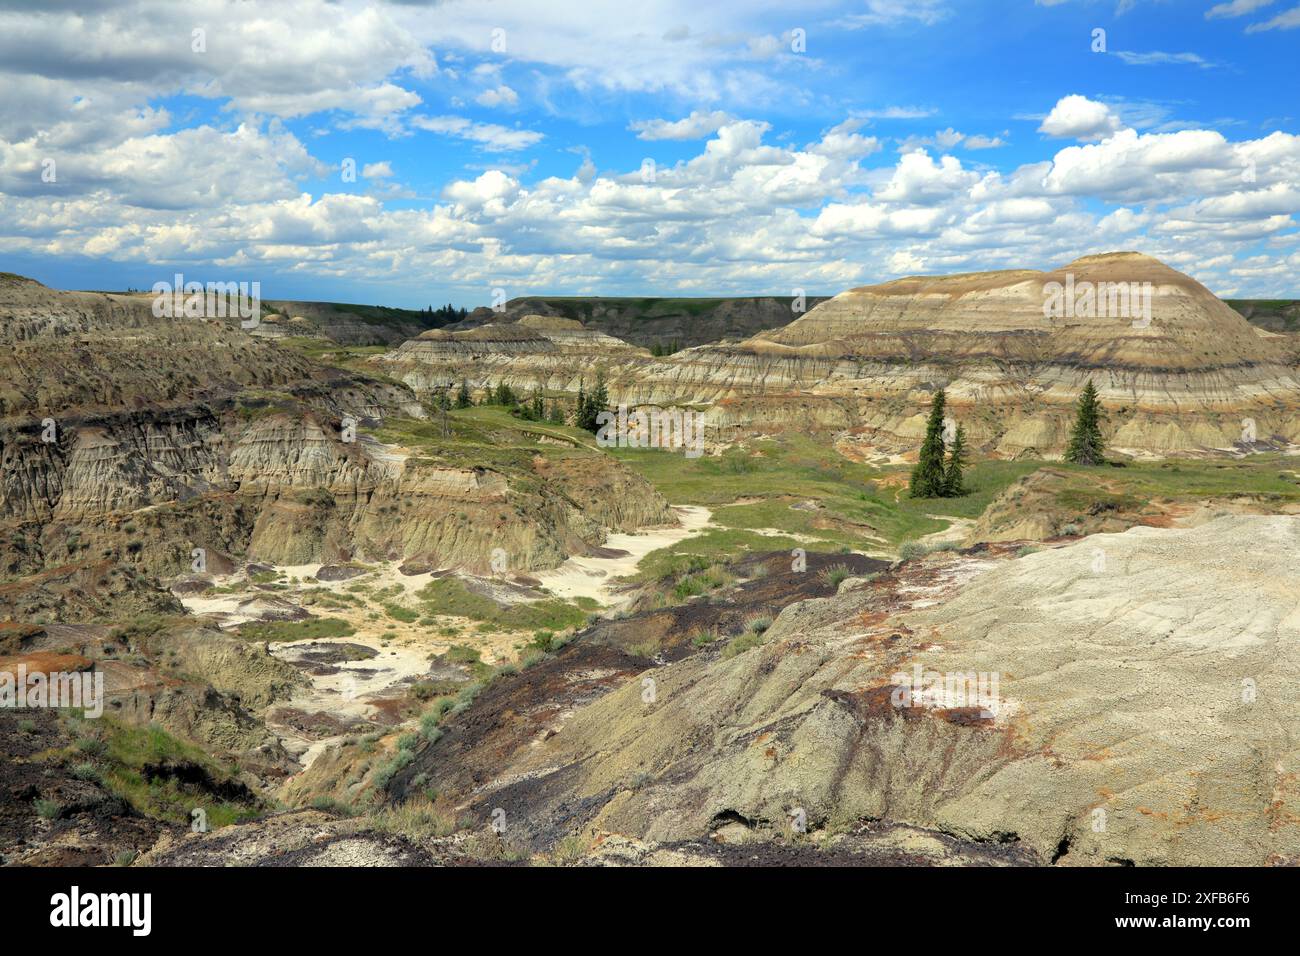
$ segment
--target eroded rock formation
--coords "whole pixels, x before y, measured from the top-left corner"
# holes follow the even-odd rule
[[[1300,601],[1290,583],[1299,571],[1300,517],[1230,516],[1190,529],[1137,528],[1019,557],[1010,549],[932,558],[870,581],[849,580],[834,597],[792,603],[772,624],[764,644],[729,658],[705,651],[635,674],[505,759],[493,748],[494,767],[478,767],[479,754],[456,741],[415,766],[476,766],[471,797],[474,807],[500,806],[538,833],[585,827],[660,844],[700,839],[732,823],[779,833],[800,812],[809,831],[835,832],[861,819],[885,819],[988,844],[1018,844],[1042,862],[1222,865],[1281,863],[1300,857],[1298,752],[1290,728],[1300,716],[1295,648],[1300,639]],[[917,671],[943,677],[943,690],[933,694],[912,680]],[[517,694],[531,693],[537,682],[521,680]]]
[[[708,406],[707,421],[714,437],[783,428],[852,429],[863,443],[890,453],[915,449],[933,390],[945,387],[952,415],[966,425],[967,437],[981,452],[1006,457],[1060,454],[1067,440],[1074,403],[1087,380],[1093,379],[1107,413],[1106,436],[1112,447],[1138,454],[1193,453],[1258,445],[1286,445],[1300,441],[1300,388],[1291,338],[1257,329],[1193,279],[1137,252],[1088,256],[1048,273],[1024,270],[906,279],[843,292],[787,325],[738,343],[706,345],[657,359],[591,339],[565,349],[534,335],[519,322],[478,328],[476,346],[450,335],[458,345],[407,343],[381,362],[418,391],[468,378],[483,386],[503,379],[516,388],[573,391],[580,376],[590,380],[598,369],[606,373],[612,401],[639,404]],[[1048,315],[1055,282],[1074,291],[1069,304]]]
[[[648,484],[606,457],[577,447],[497,456],[495,467],[453,454],[433,459],[371,441],[364,431],[392,415],[425,417],[423,406],[405,386],[324,366],[221,320],[155,317],[147,297],[59,292],[18,276],[0,280],[0,339],[5,387],[0,393],[0,569],[14,577],[109,560],[154,573],[172,574],[190,569],[197,548],[220,562],[228,555],[281,563],[372,557],[423,557],[443,565],[485,570],[499,547],[515,570],[546,567],[601,543],[607,530],[673,522],[666,505]],[[95,602],[65,602],[24,589],[8,603],[12,614],[30,610],[42,620],[61,619]]]

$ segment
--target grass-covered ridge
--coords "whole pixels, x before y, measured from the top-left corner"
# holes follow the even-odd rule
[[[697,316],[712,312],[726,303],[772,299],[789,307],[793,300],[790,296],[667,297],[592,297],[570,296],[529,296],[526,301],[543,303],[553,308],[567,318],[579,320],[590,319],[597,309],[615,308],[635,314],[638,319],[649,320],[678,316]],[[813,296],[812,301],[820,301],[821,297]]]

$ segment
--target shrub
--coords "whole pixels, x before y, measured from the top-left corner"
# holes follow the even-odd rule
[[[107,752],[107,746],[105,742],[97,738],[89,737],[78,738],[75,744],[76,748],[81,752],[89,756],[93,756],[97,757],[102,756]]]
[[[371,820],[375,829],[382,832],[399,834],[417,842],[425,839],[447,837],[460,827],[453,814],[439,807],[432,801],[424,797],[415,797],[395,807],[386,808],[374,814]]]
[[[717,639],[717,635],[706,629],[702,629],[693,636],[692,641],[693,646],[698,648],[703,647],[713,642]]]
[[[850,576],[850,571],[848,567],[844,565],[837,564],[821,571],[819,577],[822,582],[829,588],[834,589],[838,588],[839,584]]]
[[[98,783],[101,779],[101,775],[93,763],[83,762],[75,765],[71,770],[71,775],[77,779]]]
[[[590,841],[580,834],[571,834],[558,841],[554,847],[551,855],[554,862],[560,865],[575,863],[584,857],[590,845]]]
[[[34,804],[38,816],[46,820],[52,820],[57,818],[62,809],[62,805],[57,801],[46,799],[37,799]]]
[[[723,650],[721,656],[725,659],[729,659],[763,644],[764,637],[762,632],[754,631],[749,631],[731,640]]]
[[[399,748],[391,760],[380,768],[376,773],[373,780],[375,789],[384,791],[395,775],[414,761],[414,754],[409,750]]]
[[[447,661],[454,663],[478,663],[481,658],[480,652],[473,648],[463,645],[452,645],[445,654]]]
[[[321,795],[312,799],[310,806],[314,809],[326,812],[332,812],[347,816],[353,816],[356,812],[351,806],[327,795]]]
[[[898,551],[900,559],[906,561],[914,560],[922,557],[928,553],[928,549],[923,545],[916,541],[906,541],[899,545]]]

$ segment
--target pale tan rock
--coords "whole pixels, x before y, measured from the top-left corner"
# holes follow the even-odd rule
[[[980,841],[1018,840],[1046,863],[1063,854],[1085,863],[1256,865],[1300,854],[1300,753],[1289,730],[1300,718],[1300,599],[1292,583],[1300,572],[1300,518],[1231,516],[1190,529],[1134,529],[1007,559],[943,555],[905,591],[910,603],[882,619],[873,612],[879,595],[866,588],[790,606],[774,622],[763,645],[726,661],[701,654],[653,670],[657,701],[644,702],[639,678],[576,712],[557,734],[513,758],[502,777],[561,772],[565,785],[555,799],[583,800],[614,792],[594,825],[652,843],[699,839],[719,820],[736,818],[777,823],[798,807],[813,829],[832,819],[881,818]],[[987,719],[932,704],[902,712],[891,703],[891,689],[915,664],[933,672],[997,674],[993,710]],[[653,781],[632,793],[619,784],[638,772]]]

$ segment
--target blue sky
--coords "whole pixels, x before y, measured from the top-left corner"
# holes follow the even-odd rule
[[[824,293],[907,274],[1058,265],[1079,255],[1132,247],[1160,257],[1224,295],[1299,296],[1300,128],[1300,7],[1291,0],[1054,0],[859,0],[853,3],[640,3],[408,2],[52,0],[37,12],[0,0],[0,267],[67,288],[146,288],[178,271],[198,280],[260,280],[264,297],[324,298],[400,305],[485,304],[493,294],[757,294]]]

